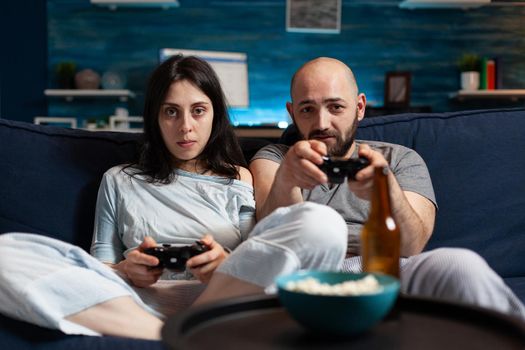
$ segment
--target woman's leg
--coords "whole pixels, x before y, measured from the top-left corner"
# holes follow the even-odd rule
[[[310,202],[306,202],[288,207],[279,208],[256,225],[247,240],[237,247],[227,260],[223,262],[215,272],[206,289],[197,300],[196,304],[242,295],[255,294],[260,294],[274,289],[274,280],[279,275],[290,273],[299,269],[338,270],[346,253],[347,241],[347,227],[341,216],[331,208]]]
[[[150,339],[159,337],[161,322],[140,299],[132,289],[108,267],[92,257],[80,248],[51,238],[39,235],[13,233],[0,235],[0,312],[13,318],[22,320],[48,328],[59,329],[68,334],[82,334],[89,335],[106,334],[141,337]],[[126,329],[136,327],[142,322],[145,331],[141,333],[131,333]],[[98,317],[105,321],[94,322]]]
[[[112,299],[93,306],[65,318],[68,321],[84,326],[101,334],[145,339],[160,340],[160,333],[163,323],[160,319],[147,312],[141,307],[130,296],[125,296]]]

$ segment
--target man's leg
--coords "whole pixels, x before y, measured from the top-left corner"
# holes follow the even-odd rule
[[[347,241],[347,230],[345,222],[337,212],[326,206],[307,202],[287,207],[279,208],[258,223],[250,234],[249,238],[238,247],[234,251],[219,267],[214,274],[208,286],[194,304],[199,304],[216,300],[245,295],[263,293],[274,286],[274,281],[277,276],[293,272],[299,269],[338,270],[343,260],[346,251]]]
[[[404,293],[441,299],[449,301],[471,304],[488,308],[525,318],[525,308],[509,287],[504,282],[488,265],[483,258],[474,252],[466,249],[454,248],[440,248],[417,255],[409,258],[407,262],[402,266],[401,273],[402,278],[401,289]]]

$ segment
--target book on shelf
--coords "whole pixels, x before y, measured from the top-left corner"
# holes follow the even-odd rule
[[[502,88],[502,79],[501,58],[492,58],[484,57],[481,59],[480,72],[480,83],[479,90],[493,90]]]
[[[480,68],[480,80],[479,89],[482,90],[486,90],[487,88],[487,59],[486,57],[482,57],[481,59]]]
[[[495,72],[496,78],[495,76],[496,84],[495,88],[498,89],[502,89],[504,88],[503,83],[503,67],[502,60],[500,57],[496,57],[495,59],[494,57],[495,65]]]
[[[494,59],[487,59],[486,66],[486,78],[487,80],[486,85],[486,89],[489,90],[495,90],[496,80],[495,73],[496,75],[496,65]]]

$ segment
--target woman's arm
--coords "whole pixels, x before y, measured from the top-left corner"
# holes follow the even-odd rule
[[[157,258],[143,253],[143,249],[150,247],[156,246],[156,242],[150,237],[146,237],[140,246],[136,249],[132,251],[125,258],[123,253],[126,249],[123,243],[118,230],[118,208],[119,204],[118,197],[118,184],[114,177],[109,172],[104,175],[98,193],[96,208],[94,233],[90,251],[93,256],[112,268],[119,272],[119,274],[129,279],[135,285],[139,287],[146,287],[156,282],[162,273],[163,268],[154,268],[159,262]]]
[[[118,232],[118,190],[115,178],[108,171],[104,174],[98,191],[95,214],[94,231],[90,252],[94,257],[101,261],[106,263],[115,264],[124,259],[123,253],[126,249]]]

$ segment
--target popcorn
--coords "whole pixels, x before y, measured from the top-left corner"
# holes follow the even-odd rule
[[[327,283],[322,283],[315,278],[309,277],[302,280],[288,282],[285,287],[288,291],[301,292],[311,294],[320,295],[343,296],[356,295],[371,294],[379,292],[383,289],[377,280],[373,275],[369,275],[361,279],[351,281],[347,281],[340,283],[331,285]]]

